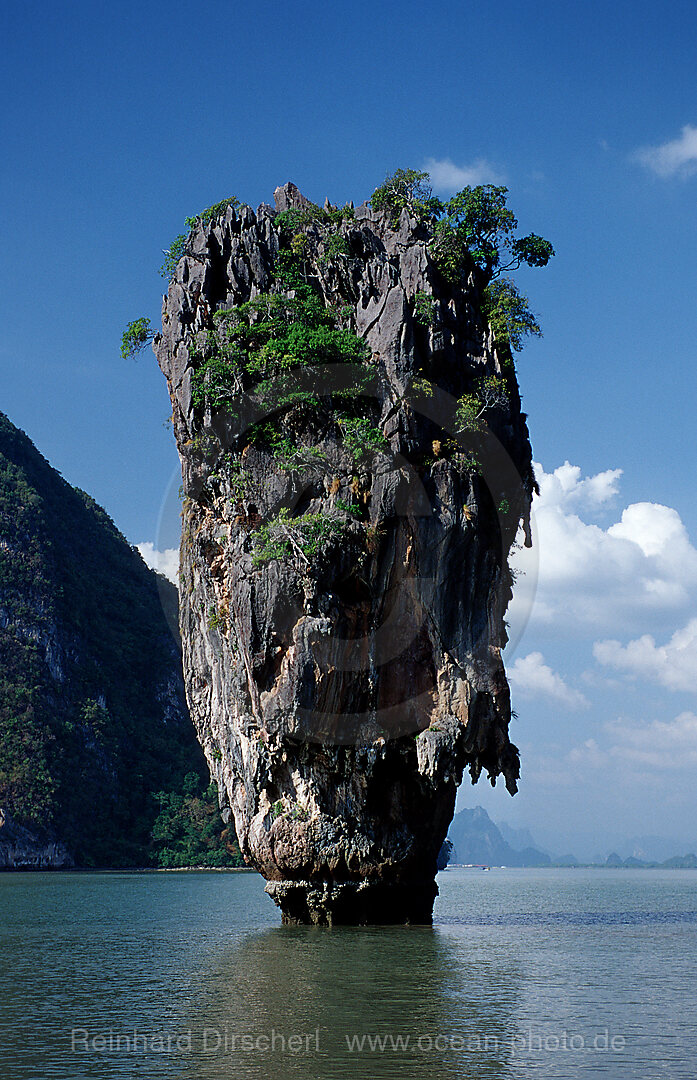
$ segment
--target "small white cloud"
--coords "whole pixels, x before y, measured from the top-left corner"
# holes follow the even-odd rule
[[[607,529],[610,536],[628,540],[638,545],[647,558],[659,558],[669,551],[671,563],[685,558],[697,570],[696,554],[690,543],[686,530],[677,512],[673,509],[656,503],[643,502],[630,505],[623,511],[620,522]]]
[[[653,681],[672,691],[697,692],[697,619],[692,619],[685,627],[675,632],[667,644],[658,646],[653,636],[646,634],[624,646],[617,640],[596,641],[593,651],[598,662],[637,677]]]
[[[624,720],[618,720],[605,725],[611,743],[610,752],[613,757],[626,760],[637,767],[670,771],[690,769],[697,765],[697,715],[687,710],[670,721],[657,720],[647,724],[637,724]]]
[[[589,738],[583,742],[582,746],[574,747],[567,755],[566,760],[572,765],[578,764],[592,767],[594,769],[599,769],[604,767],[608,764],[609,756],[607,752],[599,747],[595,739]]]
[[[457,166],[449,158],[441,159],[428,158],[423,169],[429,173],[433,189],[445,193],[451,193],[462,189],[467,186],[476,186],[484,184],[499,184],[503,183],[503,178],[491,164],[483,158],[478,158],[471,165]]]
[[[523,658],[517,658],[514,663],[508,670],[508,678],[514,693],[526,698],[546,698],[572,709],[586,708],[589,704],[583,694],[569,687],[560,675],[556,673],[545,663],[542,653],[534,652]]]
[[[137,549],[147,566],[166,576],[173,584],[178,585],[179,559],[179,550],[175,548],[166,549],[162,551],[157,550],[152,542],[144,542],[136,545]]]
[[[680,137],[657,146],[640,148],[632,155],[635,160],[649,169],[662,178],[670,178],[675,176],[686,177],[693,175],[697,170],[697,127],[687,124],[682,128]]]

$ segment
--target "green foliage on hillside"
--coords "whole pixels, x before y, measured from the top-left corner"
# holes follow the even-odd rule
[[[346,447],[351,453],[357,466],[377,452],[387,449],[388,442],[381,430],[376,426],[374,421],[366,417],[340,417],[338,422],[341,429]]]
[[[152,830],[154,857],[159,868],[172,868],[192,866],[213,867],[239,867],[244,865],[233,828],[222,828],[218,802],[218,789],[215,783],[206,786],[195,771],[185,775],[180,793],[164,791],[156,793],[155,798],[160,808]]]
[[[296,207],[283,211],[276,215],[275,222],[276,227],[284,233],[286,237],[297,235],[300,230],[308,226],[322,226],[329,225],[336,226],[353,219],[355,215],[353,208],[347,205],[343,207],[320,207],[312,202],[302,208]]]
[[[388,176],[384,182],[373,193],[370,200],[371,208],[376,211],[387,211],[390,215],[390,219],[393,229],[398,226],[401,213],[405,208],[421,222],[431,222],[443,212],[443,204],[438,198],[433,196],[428,173],[410,169],[399,169],[393,174]]]
[[[532,267],[545,266],[554,254],[553,246],[535,233],[519,238],[514,234],[519,222],[506,204],[508,189],[502,186],[480,185],[475,187],[466,186],[443,205],[443,217],[440,223],[441,228],[449,230],[468,252],[475,263],[483,272],[486,282],[491,281],[502,274],[517,269],[523,262]]]
[[[414,317],[416,322],[423,326],[432,326],[435,318],[435,314],[436,310],[434,297],[422,291],[417,291],[414,298]]]
[[[325,551],[333,541],[340,539],[347,523],[346,511],[340,510],[330,513],[307,513],[293,518],[285,506],[274,519],[261,524],[255,535],[253,563],[257,567],[274,559],[291,559],[298,557],[306,563]]]
[[[506,345],[515,351],[522,348],[524,336],[541,336],[542,331],[536,318],[530,309],[528,299],[520,293],[513,281],[502,278],[491,282],[485,289],[483,295],[483,308],[491,328],[498,343]]]
[[[230,196],[205,209],[197,214],[186,218],[185,223],[191,230],[199,226],[206,227],[214,220],[223,215],[229,207],[237,208],[240,204],[239,199],[234,196]]]
[[[179,261],[186,253],[186,247],[189,233],[181,233],[176,235],[170,244],[169,248],[163,250],[164,260],[160,268],[160,276],[169,280],[173,275]]]
[[[503,380],[496,376],[488,376],[478,380],[475,384],[472,392],[464,394],[458,399],[455,416],[456,431],[462,434],[471,434],[483,431],[487,425],[487,414],[508,408],[509,404],[509,397]]]
[[[0,414],[0,802],[18,822],[63,840],[81,865],[147,865],[151,860],[151,831],[159,810],[155,792],[180,790],[185,775],[193,771],[203,779],[208,773],[182,698],[177,648],[162,610],[157,579],[92,498],[67,484],[40,455],[28,438]],[[169,602],[174,588],[162,579],[159,584]]]
[[[515,237],[518,222],[507,204],[508,189],[503,186],[487,185],[467,186],[444,202],[432,195],[429,173],[408,169],[398,169],[375,190],[369,202],[373,210],[389,212],[392,227],[397,228],[403,208],[432,230],[434,253],[441,262],[449,278],[456,279],[471,259],[482,271],[487,282],[525,263],[530,266],[545,266],[554,254],[552,245],[537,234]]]

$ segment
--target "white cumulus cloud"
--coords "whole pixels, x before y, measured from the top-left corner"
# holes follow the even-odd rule
[[[659,145],[641,148],[634,153],[633,158],[662,178],[670,178],[675,176],[686,177],[694,174],[697,170],[697,127],[688,124],[683,126],[679,137]]]
[[[593,651],[598,662],[637,677],[653,681],[670,690],[692,692],[697,691],[697,619],[691,619],[684,628],[677,630],[665,645],[657,645],[653,636],[646,634],[624,646],[617,640],[596,641]]]
[[[136,545],[137,549],[147,566],[165,576],[174,584],[178,584],[179,558],[179,550],[175,548],[169,548],[162,551],[156,549],[153,543],[148,541]]]
[[[586,708],[589,704],[583,694],[567,685],[563,678],[549,667],[544,661],[543,653],[533,652],[523,658],[517,658],[507,673],[514,695],[530,698],[546,698],[572,709]]]
[[[533,501],[534,539],[538,553],[523,549],[515,554],[514,565],[520,573],[509,615],[514,632],[529,612],[531,625],[575,635],[601,631],[609,635],[646,631],[665,632],[692,611],[697,597],[697,552],[676,509],[645,501],[625,507],[618,519],[605,527],[593,518],[614,516],[611,507],[619,492],[620,469],[612,469],[584,479],[579,468],[566,463],[549,474],[539,465],[534,466],[541,492]]]
[[[606,470],[591,477],[583,478],[580,467],[566,462],[551,474],[545,473],[541,466],[535,467],[537,481],[540,488],[540,501],[547,506],[556,505],[568,510],[575,507],[598,509],[612,500],[619,492],[619,481],[622,475],[622,469]]]
[[[446,193],[452,193],[462,189],[467,186],[475,186],[485,184],[500,184],[504,181],[500,173],[485,159],[479,158],[469,165],[457,166],[449,158],[441,159],[429,158],[425,163],[423,169],[429,173],[434,190]]]

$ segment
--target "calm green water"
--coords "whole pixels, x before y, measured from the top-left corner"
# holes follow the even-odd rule
[[[611,1080],[693,1079],[697,1060],[697,871],[452,870],[440,875],[435,928],[339,929],[283,928],[259,878],[248,874],[0,874],[0,1079],[5,1080],[80,1080],[84,1078],[331,1080],[350,1077],[409,1080],[600,1077]]]

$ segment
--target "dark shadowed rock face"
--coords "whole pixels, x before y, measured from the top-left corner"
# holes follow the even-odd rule
[[[480,309],[480,293],[474,268],[465,289],[448,286],[431,260],[426,237],[404,211],[398,229],[365,206],[339,225],[303,224],[302,260],[307,280],[367,344],[371,377],[364,391],[366,413],[387,441],[368,455],[352,451],[332,410],[330,388],[339,386],[343,371],[312,369],[319,401],[315,410],[285,408],[279,423],[298,452],[291,462],[251,435],[265,411],[258,395],[213,409],[196,394],[196,374],[215,313],[273,289],[280,241],[277,212],[306,206],[303,196],[290,184],[276,192],[276,208],[231,210],[193,233],[168,289],[156,352],[169,386],[184,483],[180,616],[188,699],[201,743],[232,815],[243,854],[268,880],[267,889],[289,922],[430,922],[437,857],[453,813],[456,789],[466,766],[475,780],[483,769],[515,791],[519,756],[508,738],[509,692],[500,654],[511,581],[506,559],[520,519],[527,520],[533,481],[527,432],[512,371],[506,371],[507,404],[492,411],[488,430],[476,436],[477,468],[466,448],[446,449],[457,399],[485,376],[502,376],[502,363]],[[310,554],[294,540],[293,523],[308,516],[334,523]],[[287,539],[282,557],[259,558],[260,537],[272,519]],[[417,293],[425,295],[429,326],[415,316]]]
[[[14,869],[18,870],[37,869],[63,869],[72,867],[73,863],[72,857],[64,845],[60,841],[41,839],[29,830],[13,821],[4,809],[0,807],[0,869]]]

